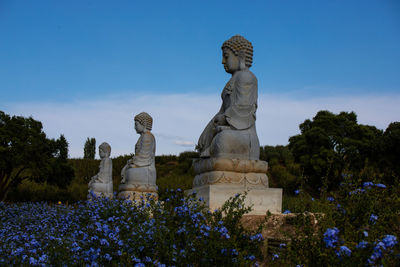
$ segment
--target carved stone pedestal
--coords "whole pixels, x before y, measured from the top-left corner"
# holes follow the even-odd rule
[[[149,198],[158,199],[157,186],[149,185],[138,185],[124,184],[120,184],[118,198],[125,199],[140,201],[141,199],[141,195],[145,200],[149,194],[150,194]]]
[[[268,178],[266,174],[268,167],[268,162],[257,160],[244,160],[216,158],[208,158],[206,159],[200,159],[194,162],[193,165],[196,175],[193,182],[193,189],[187,191],[187,193],[196,192],[198,198],[202,197],[210,211],[220,207],[231,197],[238,193],[244,194],[247,191],[247,195],[245,201],[245,206],[253,205],[253,210],[248,214],[255,215],[265,215],[268,210],[273,213],[280,213],[282,208],[282,188],[268,188]]]

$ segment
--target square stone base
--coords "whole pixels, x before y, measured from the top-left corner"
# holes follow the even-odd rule
[[[282,207],[282,188],[249,188],[247,189],[241,185],[219,184],[214,184],[212,185],[206,185],[187,190],[186,193],[190,194],[195,191],[198,198],[202,197],[206,205],[209,209],[211,211],[221,207],[229,198],[234,196],[238,193],[243,193],[248,191],[245,201],[245,205],[248,206],[252,205],[252,210],[248,215],[265,215],[268,210],[272,213],[281,213]]]

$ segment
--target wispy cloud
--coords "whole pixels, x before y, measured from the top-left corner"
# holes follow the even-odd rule
[[[101,100],[90,100],[67,103],[14,103],[2,104],[1,109],[7,113],[14,115],[32,116],[43,123],[44,130],[49,137],[56,138],[61,134],[65,135],[70,144],[70,157],[82,157],[84,143],[87,137],[95,137],[98,145],[104,141],[109,143],[112,147],[112,156],[134,153],[134,146],[138,137],[134,130],[133,123],[134,115],[144,111],[148,112],[153,118],[153,132],[156,138],[157,146],[157,154],[176,154],[188,150],[193,150],[199,136],[207,123],[219,109],[221,102],[218,94],[201,95],[189,94],[180,95],[112,96],[105,97]],[[328,110],[336,113],[342,111],[354,111],[358,116],[359,123],[373,125],[381,129],[385,129],[391,121],[400,121],[400,94],[379,96],[373,95],[333,97],[323,97],[303,99],[298,99],[285,95],[260,94],[258,102],[257,121],[257,130],[261,145],[284,145],[288,143],[288,138],[299,133],[298,125],[308,118],[312,118],[320,110]]]
[[[175,141],[175,144],[185,147],[192,147],[196,144],[195,143],[191,141],[190,141],[179,140]]]

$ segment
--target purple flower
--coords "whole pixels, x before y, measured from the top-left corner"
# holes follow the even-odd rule
[[[350,194],[348,195],[351,195],[360,193],[364,193],[365,191],[365,189],[357,189],[348,193]]]
[[[342,245],[337,253],[337,257],[338,256],[340,257],[341,255],[350,256],[351,256],[351,251],[348,247],[343,245],[343,247]]]
[[[379,183],[380,184],[375,184],[376,187],[381,188],[386,188],[386,185]]]
[[[104,256],[105,259],[109,261],[113,260],[112,259],[112,258],[107,252]]]
[[[339,229],[335,227],[333,228],[328,228],[324,234],[324,241],[327,248],[335,248],[338,242],[338,239]]]
[[[332,197],[327,197],[327,199],[329,202],[333,202],[334,200],[334,198]]]
[[[257,258],[253,255],[250,255],[246,258],[249,259],[251,261],[253,261]]]
[[[357,249],[362,248],[360,249],[366,248],[366,247],[368,244],[369,243],[363,240],[358,243],[360,244],[357,244],[356,248],[359,248]]]
[[[30,257],[29,260],[29,264],[32,265],[36,265],[37,264],[37,260],[33,257]]]
[[[292,212],[290,210],[286,210],[282,213],[284,214],[288,214]]]
[[[378,219],[378,216],[374,214],[371,214],[370,219],[369,217],[369,221],[373,224],[375,224]]]
[[[294,194],[297,195],[300,193],[300,189],[298,189],[294,191]]]
[[[101,239],[100,242],[101,245],[104,245],[108,247],[109,246],[109,242],[105,239]]]
[[[369,189],[373,186],[374,186],[374,183],[372,182],[364,182],[363,185],[363,187]]]
[[[251,235],[249,239],[252,241],[257,240],[257,241],[261,241],[264,240],[264,239],[261,233],[259,233],[257,234],[252,236]]]
[[[392,235],[387,235],[383,237],[382,241],[387,248],[391,248],[397,244],[398,243],[397,240],[396,236]]]

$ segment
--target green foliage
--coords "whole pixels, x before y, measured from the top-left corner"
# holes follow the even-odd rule
[[[48,183],[42,184],[33,182],[31,183],[25,183],[13,189],[7,199],[10,201],[49,201],[55,203],[59,201],[72,203],[81,200],[87,199],[88,182],[98,171],[100,160],[90,159],[68,159],[68,163],[72,168],[74,172],[74,177],[71,183],[65,188],[52,186]],[[157,185],[159,189],[159,194],[161,198],[168,189],[175,189],[182,188],[183,190],[190,189],[192,185],[194,174],[192,167],[192,160],[198,156],[198,152],[182,152],[179,156],[171,155],[156,156],[157,181]],[[113,170],[112,174],[114,191],[118,191],[118,187],[121,180],[121,171],[127,162],[134,155],[125,155],[112,158],[113,166]],[[63,177],[63,173],[51,177]]]
[[[379,144],[380,152],[377,161],[379,162],[380,172],[384,173],[384,177],[385,181],[389,184],[394,184],[396,181],[396,177],[399,178],[400,176],[400,166],[399,162],[400,150],[400,122],[392,122],[387,128],[384,133],[381,141]]]
[[[267,161],[269,165],[269,169],[267,174],[269,178],[270,187],[275,187],[284,188],[285,194],[292,194],[300,185],[302,181],[302,171],[299,163],[295,163],[294,158],[291,152],[287,146],[278,146],[272,147],[274,146],[265,146],[260,148],[260,160]]]
[[[9,116],[0,110],[0,200],[4,200],[11,188],[14,188],[24,180],[29,179],[38,182],[42,182],[47,181],[50,185],[67,186],[73,177],[73,170],[67,161],[68,149],[68,143],[62,134],[58,140],[48,139],[43,131],[41,122],[34,120],[32,117],[26,118],[19,116]]]
[[[326,185],[330,188],[334,188],[340,181],[341,174],[346,170],[357,173],[369,165],[373,164],[378,150],[377,145],[383,133],[375,127],[371,126],[361,125],[357,124],[357,115],[353,112],[342,112],[337,115],[327,111],[319,111],[312,120],[305,120],[300,126],[301,134],[289,138],[289,147],[295,158],[296,162],[300,163],[304,171],[304,176],[307,178],[305,182],[309,186],[309,190],[317,189],[323,185],[323,177],[327,181]]]
[[[159,194],[162,196],[167,189],[176,189],[180,188],[186,190],[192,188],[192,186],[194,175],[192,164],[193,159],[198,157],[198,152],[182,152],[178,157],[173,155],[160,156],[156,156],[157,181],[157,185],[159,189]]]
[[[88,137],[84,145],[84,159],[93,159],[95,158],[96,150],[96,142],[95,138],[90,138]]]
[[[301,191],[296,202],[294,199],[286,203],[286,208],[293,211],[302,212],[316,207],[321,213],[312,214],[304,212],[290,218],[290,223],[296,226],[296,231],[285,233],[288,241],[275,259],[271,262],[271,266],[293,266],[297,265],[312,266],[378,266],[382,264],[386,266],[398,266],[400,262],[399,254],[400,218],[400,188],[399,183],[389,187],[376,181],[362,182],[359,178],[352,175],[343,175],[343,181],[335,192],[321,192],[320,199],[311,200],[310,196]],[[390,245],[389,238],[394,241]],[[336,235],[330,235],[333,231]]]
[[[19,187],[12,188],[9,192],[7,196],[7,202],[40,202],[44,201],[50,203],[56,203],[60,201],[63,203],[74,203],[82,200],[87,198],[88,191],[87,184],[85,186],[80,183],[74,178],[66,188],[62,188],[56,185],[51,185],[46,182],[38,183],[33,181],[27,180],[21,181],[23,182],[17,186]]]

